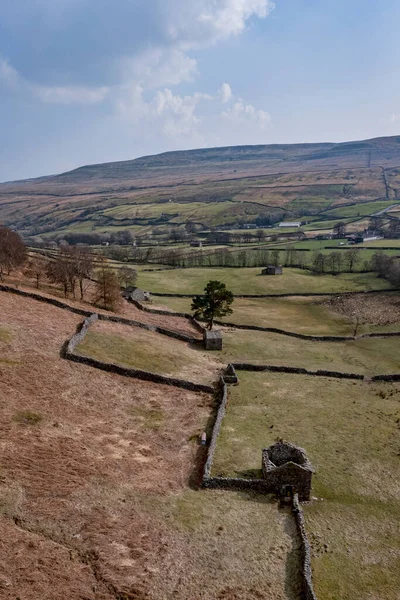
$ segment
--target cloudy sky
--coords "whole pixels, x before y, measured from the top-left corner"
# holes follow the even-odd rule
[[[62,172],[83,164],[121,160],[168,150],[223,145],[351,140],[400,133],[400,54],[398,38],[400,3],[396,0],[185,0],[0,0],[0,181]]]

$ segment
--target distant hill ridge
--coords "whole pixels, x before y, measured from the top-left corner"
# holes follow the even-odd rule
[[[177,169],[196,167],[206,167],[216,163],[223,169],[231,166],[232,162],[250,163],[263,161],[269,172],[280,172],[279,166],[284,167],[284,171],[290,171],[290,165],[284,165],[285,162],[294,163],[298,167],[302,162],[309,163],[314,161],[339,160],[338,168],[343,167],[342,160],[350,161],[349,166],[376,166],[383,166],[390,162],[391,167],[394,160],[400,166],[400,136],[376,138],[362,141],[354,141],[339,143],[315,143],[252,145],[219,147],[166,152],[124,161],[86,165],[58,175],[38,178],[38,182],[50,179],[59,181],[64,180],[69,182],[95,179],[128,179],[137,176],[139,172],[160,168]],[[271,171],[272,161],[278,161],[275,171]],[[359,165],[363,160],[366,165]],[[306,164],[307,170],[311,167]]]
[[[245,226],[264,226],[277,223],[284,218],[314,220],[316,231],[329,229],[336,220],[364,219],[364,226],[369,216],[381,211],[388,217],[396,218],[399,213],[386,214],[386,209],[400,203],[400,136],[339,143],[324,143],[249,145],[174,151],[125,161],[88,165],[57,175],[0,184],[0,222],[15,227],[28,236],[63,236],[71,233],[90,234],[97,232],[108,235],[126,229],[138,236],[168,235],[173,229],[185,232],[189,222],[199,231],[220,227],[236,229]]]

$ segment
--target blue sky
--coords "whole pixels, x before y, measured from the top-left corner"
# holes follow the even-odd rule
[[[0,0],[0,182],[65,171],[84,164],[122,160],[169,150],[222,145],[352,140],[400,133],[400,53],[397,39],[400,7],[397,0],[226,0],[31,0]]]

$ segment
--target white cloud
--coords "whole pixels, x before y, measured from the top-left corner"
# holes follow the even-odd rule
[[[227,83],[223,83],[218,92],[219,95],[222,103],[226,103],[229,102],[232,98],[232,91],[231,86]]]
[[[265,130],[270,123],[271,117],[266,111],[255,108],[252,104],[246,103],[241,99],[235,97],[229,84],[225,82],[213,95],[197,92],[191,95],[174,94],[170,87],[156,92],[147,100],[144,88],[138,85],[122,89],[117,106],[117,112],[127,128],[131,127],[134,135],[150,137],[155,135],[165,139],[167,146],[181,147],[181,146],[233,144],[240,143],[262,143]],[[221,111],[221,104],[232,103],[229,107]]]
[[[251,122],[255,124],[262,129],[265,129],[269,124],[271,120],[271,117],[269,113],[263,110],[257,109],[251,104],[245,104],[242,99],[238,99],[230,109],[223,111],[222,116],[225,119],[236,124],[245,124]]]
[[[392,123],[396,123],[400,121],[400,114],[392,114],[389,119],[389,122]]]
[[[123,80],[135,81],[147,89],[153,89],[169,85],[177,85],[183,82],[192,81],[197,71],[197,61],[183,53],[182,51],[175,49],[152,48],[135,56],[134,58],[121,60],[120,71]]]
[[[211,44],[234,35],[238,35],[245,29],[247,21],[252,17],[265,18],[274,7],[273,1],[267,0],[187,0],[184,6],[180,0],[171,0],[167,3],[163,3],[165,7],[167,30],[170,39],[186,48],[191,48]]]
[[[198,20],[208,26],[214,33],[215,38],[224,38],[241,33],[244,30],[247,20],[254,15],[261,18],[265,18],[273,7],[273,3],[268,0],[223,0],[219,2],[212,1],[204,4],[208,4],[207,8],[199,15]]]

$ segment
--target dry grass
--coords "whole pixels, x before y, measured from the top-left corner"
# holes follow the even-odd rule
[[[214,353],[207,353],[178,340],[143,329],[124,325],[102,322],[97,322],[89,331],[83,343],[76,348],[77,353],[106,362],[111,362],[123,366],[140,369],[201,383],[214,383],[218,378],[218,374],[223,365],[215,358]]]
[[[400,474],[399,455],[400,385],[387,384],[377,385],[291,375],[241,373],[239,387],[230,388],[229,408],[222,429],[214,464],[214,473],[258,475],[260,469],[261,449],[281,437],[304,447],[317,471],[313,481],[313,495],[319,499],[305,506],[307,527],[312,539],[314,581],[318,600],[335,600],[339,598],[397,600],[400,581],[400,507],[398,502]]]
[[[8,401],[0,405],[1,467],[0,498],[0,596],[6,600],[25,599],[110,600],[116,596],[95,580],[92,571],[78,558],[83,554],[91,557],[98,578],[139,600],[188,599],[261,600],[294,598],[296,552],[293,548],[291,521],[264,497],[220,492],[194,492],[187,485],[201,451],[197,441],[209,418],[212,400],[209,396],[125,378],[60,359],[59,352],[64,341],[71,336],[80,318],[65,311],[31,300],[0,293],[2,322],[13,332],[11,343],[2,348],[3,357],[17,364],[0,366],[1,389]],[[12,419],[19,411],[29,411],[42,415],[40,426],[23,426]],[[19,518],[20,528],[11,521]]]
[[[286,330],[313,335],[352,335],[354,330],[353,318],[349,315],[343,315],[331,310],[324,297],[318,298],[293,297],[295,298],[267,298],[253,299],[235,298],[233,306],[234,312],[223,320],[243,325],[254,325],[264,327],[274,327]],[[153,298],[158,307],[183,312],[190,312],[191,299],[181,298]]]

